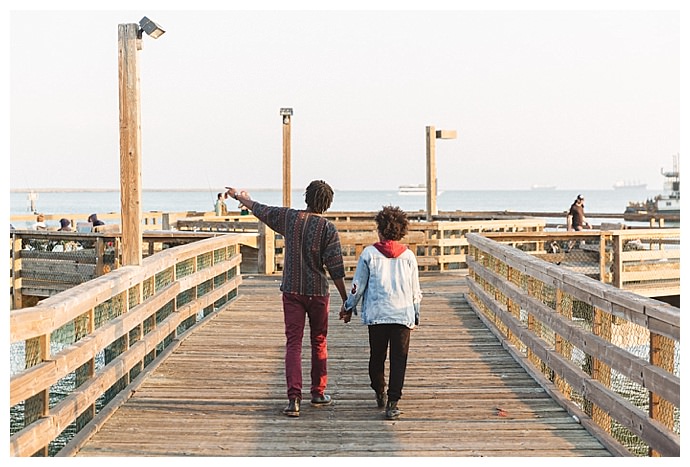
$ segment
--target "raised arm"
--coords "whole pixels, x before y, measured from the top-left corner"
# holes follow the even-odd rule
[[[254,201],[251,198],[249,194],[245,191],[239,191],[235,188],[231,187],[226,187],[227,189],[226,193],[227,195],[243,204],[246,207],[251,210],[253,210]]]

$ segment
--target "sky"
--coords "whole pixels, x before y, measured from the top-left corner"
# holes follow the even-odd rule
[[[219,7],[219,1],[27,1],[8,0],[2,10],[5,38],[6,119],[4,184],[12,189],[84,188],[119,190],[118,26],[149,17],[167,31],[158,40],[145,36],[139,52],[142,148],[142,184],[144,189],[275,188],[282,187],[282,108],[292,107],[292,188],[305,187],[312,179],[323,179],[339,190],[395,190],[399,185],[425,182],[425,128],[456,130],[457,139],[436,141],[438,187],[442,190],[521,190],[536,184],[581,191],[610,189],[619,180],[642,181],[651,189],[662,189],[662,170],[672,170],[673,156],[681,153],[681,93],[684,71],[680,50],[688,32],[681,33],[681,16],[688,8],[674,0],[446,1],[251,1],[251,8]]]
[[[399,2],[396,10],[377,8],[378,2],[349,2],[324,10],[318,2],[254,2],[251,10],[218,9],[217,2],[185,2],[141,1],[106,2],[95,9],[89,2],[30,2],[30,6],[11,0],[6,14],[9,27],[9,189],[81,188],[120,189],[118,55],[118,24],[137,23],[146,15],[166,31],[158,40],[144,35],[139,53],[142,151],[142,185],[144,189],[214,189],[229,185],[250,188],[282,188],[283,132],[280,108],[293,108],[290,139],[292,188],[305,187],[312,179],[323,179],[339,190],[395,190],[399,185],[426,182],[426,127],[456,131],[457,139],[436,140],[437,186],[443,190],[520,190],[536,184],[576,190],[610,189],[618,181],[640,181],[660,190],[681,144],[681,12],[680,1],[518,2],[509,10],[506,2]]]

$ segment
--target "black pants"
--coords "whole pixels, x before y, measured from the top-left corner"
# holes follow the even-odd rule
[[[411,329],[403,325],[395,324],[368,325],[370,350],[369,371],[371,386],[377,393],[382,393],[386,386],[384,368],[389,346],[390,346],[390,372],[387,396],[390,401],[397,401],[401,399],[406,369]]]

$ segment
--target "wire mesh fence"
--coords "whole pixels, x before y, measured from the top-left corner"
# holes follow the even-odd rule
[[[476,262],[469,275],[479,288],[471,295],[481,313],[489,319],[500,333],[549,381],[566,397],[635,456],[656,455],[656,450],[641,435],[641,429],[623,419],[607,404],[601,405],[600,399],[593,397],[589,380],[600,384],[637,409],[629,409],[634,416],[660,423],[669,430],[670,438],[680,435],[680,405],[677,393],[662,395],[650,389],[650,382],[630,368],[645,368],[652,364],[658,368],[656,376],[668,372],[670,382],[677,385],[679,393],[680,363],[679,310],[672,307],[678,323],[677,338],[652,332],[647,323],[650,318],[637,316],[635,307],[628,309],[620,303],[612,305],[598,289],[582,280],[582,289],[578,285],[578,276],[568,276],[569,280],[559,279],[558,273],[549,274],[547,267],[515,267],[516,259],[508,259],[499,253],[471,245],[471,256]],[[603,250],[605,265],[615,264],[614,254],[605,253],[615,249],[615,240],[608,245],[598,245],[594,242],[571,246],[566,252],[550,252],[545,255],[572,254],[571,259],[554,262],[575,271],[579,267],[600,268]],[[533,339],[520,339],[520,328],[528,329]],[[662,245],[658,238],[641,240],[644,245]],[[558,359],[545,358],[549,351],[558,354]],[[663,243],[665,247],[678,244],[672,241]],[[628,297],[631,308],[635,299]],[[544,351],[535,350],[535,344]],[[592,256],[589,251],[598,251]]]

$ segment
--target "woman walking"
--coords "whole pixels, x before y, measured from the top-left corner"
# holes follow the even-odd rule
[[[350,321],[358,303],[362,301],[361,320],[368,327],[370,351],[369,368],[370,384],[376,395],[377,406],[385,409],[385,417],[390,420],[397,419],[401,413],[398,407],[404,383],[411,331],[419,322],[420,306],[422,295],[420,287],[417,261],[414,253],[403,244],[399,242],[407,233],[409,223],[405,212],[398,207],[386,206],[375,215],[379,241],[365,248],[359,258],[349,294],[340,312],[340,318],[346,323]],[[384,368],[389,347],[390,351],[390,371],[387,394]]]

